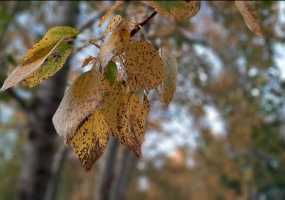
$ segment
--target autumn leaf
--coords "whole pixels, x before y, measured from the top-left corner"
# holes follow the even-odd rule
[[[107,93],[104,97],[104,102],[101,107],[100,110],[103,114],[105,117],[106,121],[108,124],[110,128],[110,131],[113,136],[116,136],[116,134],[118,131],[118,111],[121,104],[121,103],[127,95],[126,87],[120,82],[116,82],[112,85],[112,90],[111,88],[110,93]]]
[[[165,104],[168,105],[172,99],[176,89],[177,68],[177,62],[176,57],[171,54],[170,50],[169,50],[165,48],[161,48],[159,52],[164,64],[165,78],[162,83],[159,87],[158,90],[160,98],[160,101]]]
[[[111,133],[114,137],[119,139],[120,143],[124,144],[138,156],[140,156],[141,152],[141,145],[143,141],[144,137],[146,118],[149,111],[149,103],[147,97],[141,98],[137,95],[127,92],[125,86],[121,83],[116,83],[111,93],[107,96],[105,96],[104,105],[99,109],[103,114],[108,125]]]
[[[152,7],[160,14],[164,16],[166,16],[170,18],[173,18],[178,21],[182,21],[190,17],[195,16],[198,12],[200,8],[200,1],[144,1],[144,3]]]
[[[87,56],[89,57],[85,58],[81,66],[82,69],[84,67],[91,63],[94,63],[96,61],[96,57],[92,56]]]
[[[124,144],[138,156],[142,155],[141,154],[141,146],[144,140],[145,129],[146,125],[146,120],[149,110],[149,101],[145,95],[141,101],[140,96],[133,94],[128,96],[125,96],[123,101],[122,101],[118,111],[118,128],[117,137],[122,144]]]
[[[126,48],[125,52],[122,56],[124,60],[124,65],[127,75],[127,81],[129,86],[131,90],[146,89],[152,89],[156,87],[161,83],[165,76],[164,72],[163,63],[156,49],[149,43],[145,41],[132,41]]]
[[[100,63],[102,68],[104,68],[114,56],[121,54],[127,45],[130,39],[130,32],[128,22],[124,20],[122,20],[112,32],[108,35],[106,37],[100,49],[99,56],[98,54],[98,59]]]
[[[246,1],[235,1],[235,4],[242,16],[248,28],[254,33],[259,36],[261,36],[263,35],[259,20],[258,19],[254,10],[250,4],[250,2]]]
[[[106,123],[103,115],[99,111],[95,111],[95,112],[85,119],[82,123],[77,129],[74,134],[73,134],[67,138],[67,142],[72,148],[76,155],[79,159],[82,165],[86,170],[90,170],[93,164],[102,154],[106,147],[109,137],[108,133],[109,129],[107,123]]]
[[[58,26],[60,27],[55,27],[50,29],[41,40],[32,47],[27,53],[23,59],[21,65],[15,68],[8,77],[5,81],[1,89],[1,90],[5,90],[16,85],[17,84],[22,81],[29,77],[28,86],[30,83],[32,87],[33,86],[49,76],[53,75],[63,64],[70,52],[65,49],[69,47],[67,41],[76,36],[78,32],[74,28],[62,26]],[[53,64],[57,65],[53,67],[52,65],[53,69],[47,69],[47,67],[51,65],[54,56],[58,53],[59,50],[64,50],[63,52],[59,52],[60,59],[56,60]],[[38,69],[43,65],[44,67],[43,71]],[[31,77],[34,72],[38,77]],[[45,62],[48,58],[49,62]],[[48,72],[46,74],[42,72]],[[55,50],[57,53],[54,53]]]
[[[94,70],[91,70],[79,76],[65,93],[65,94],[56,112],[53,117],[53,123],[58,134],[66,138],[74,133],[78,126],[90,115],[95,111],[97,107],[101,105],[103,101],[103,96],[109,92],[110,88],[109,82],[105,80],[102,74]]]
[[[41,83],[42,81],[47,79],[53,75],[59,70],[61,69],[72,51],[72,45],[70,42],[66,41],[62,41],[56,48],[46,59],[39,69],[34,72],[25,79],[23,81],[23,85],[30,87],[33,87]]]

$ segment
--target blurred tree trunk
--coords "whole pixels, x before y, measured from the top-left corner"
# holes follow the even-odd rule
[[[138,160],[128,148],[124,148],[122,152],[122,154],[118,162],[118,166],[116,179],[114,181],[111,193],[111,197],[110,200],[122,200],[126,198],[126,192],[128,188],[130,180],[132,176],[136,166]]]
[[[52,117],[58,106],[64,92],[69,65],[70,61],[68,61],[62,70],[56,76],[42,84],[36,92],[35,101],[32,108],[27,112],[29,129],[28,137],[24,148],[24,152],[21,169],[20,183],[19,187],[18,196],[18,200],[40,200],[44,199],[53,176],[56,175],[53,171],[53,164],[55,159],[55,155],[57,147],[57,136],[52,123]],[[65,1],[67,2],[61,2],[65,8],[62,21],[64,25],[76,26],[75,25],[78,13],[78,3]],[[52,199],[54,195],[50,195]]]
[[[118,152],[119,146],[119,142],[113,138],[111,138],[109,142],[108,147],[106,153],[102,159],[99,164],[99,170],[96,177],[97,180],[96,183],[95,200],[109,200],[111,192],[111,190],[115,174],[115,168],[117,163],[116,160]]]
[[[133,171],[134,171],[137,161],[137,160],[129,149],[119,146],[119,142],[112,137],[110,143],[109,141],[108,149],[101,161],[98,172],[96,185],[97,188],[94,200],[121,200],[125,199],[125,193],[128,187],[128,184]]]

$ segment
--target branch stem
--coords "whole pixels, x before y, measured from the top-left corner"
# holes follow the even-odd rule
[[[155,10],[152,14],[143,21],[141,23],[137,24],[135,28],[131,31],[130,35],[131,37],[135,35],[141,28],[142,27],[148,23],[157,13]]]

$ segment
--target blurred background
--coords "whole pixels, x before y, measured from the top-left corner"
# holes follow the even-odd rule
[[[155,16],[137,35],[150,41],[157,47],[166,46],[170,48],[178,61],[177,89],[172,103],[166,108],[160,104],[156,92],[151,92],[151,112],[149,116],[142,157],[138,159],[116,141],[112,140],[103,156],[96,163],[91,171],[85,172],[71,150],[65,146],[62,138],[58,137],[53,127],[51,119],[61,99],[65,89],[84,70],[80,67],[87,56],[97,56],[98,48],[87,43],[91,39],[101,38],[102,30],[98,28],[98,19],[115,3],[111,1],[0,1],[0,79],[2,84],[8,73],[20,62],[23,55],[50,27],[58,25],[69,25],[75,27],[85,27],[83,32],[76,40],[74,53],[61,71],[54,77],[35,88],[29,89],[20,86],[0,93],[0,200],[12,199],[29,200],[61,200],[65,199],[76,200],[120,199],[153,200],[245,200],[249,199],[264,200],[285,200],[285,108],[284,104],[285,74],[285,1],[259,1],[253,2],[257,15],[260,19],[264,34],[262,38],[249,31],[233,2],[213,1],[202,1],[200,10],[196,16],[182,23],[177,23],[159,15]],[[151,8],[138,1],[125,3],[115,12],[135,22],[140,22],[153,12]]]

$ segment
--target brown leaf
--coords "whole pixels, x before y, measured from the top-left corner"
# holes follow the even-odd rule
[[[104,79],[103,75],[96,71],[92,70],[85,73],[78,77],[70,88],[66,91],[64,96],[56,112],[53,117],[53,122],[56,130],[58,134],[66,138],[74,133],[80,123],[86,119],[86,117],[93,113],[97,107],[101,105],[103,100],[104,95],[109,92],[110,88],[109,82]]]
[[[130,33],[128,23],[124,20],[122,20],[118,26],[108,35],[107,35],[101,48],[98,57],[98,59],[100,63],[102,68],[104,68],[115,55],[121,54],[125,47],[128,43],[130,39]]]
[[[120,143],[124,144],[138,156],[140,156],[141,152],[141,145],[143,141],[144,137],[146,118],[149,111],[149,103],[146,95],[143,99],[136,95],[128,93],[124,85],[118,82],[117,85],[113,87],[113,91],[107,96],[105,96],[104,103],[100,110],[103,114],[113,136],[119,139]]]
[[[125,52],[122,56],[124,60],[124,66],[128,77],[127,81],[129,86],[131,90],[146,89],[152,89],[156,87],[161,83],[165,76],[163,67],[163,63],[156,49],[149,43],[145,41],[132,41],[126,48]]]
[[[101,156],[106,147],[109,137],[108,133],[109,129],[107,123],[106,124],[103,114],[98,111],[96,111],[88,117],[77,129],[75,133],[67,138],[67,142],[72,148],[76,155],[79,159],[82,165],[86,170],[90,170],[95,161]]]
[[[160,14],[167,17],[172,18],[173,18],[178,21],[186,20],[188,18],[196,15],[200,9],[200,1],[144,1],[144,3],[152,7]]]
[[[248,28],[257,35],[259,36],[263,36],[262,30],[260,24],[260,23],[256,14],[249,1],[235,1],[235,4],[242,16]]]
[[[81,66],[81,68],[85,67],[86,66],[92,62],[95,62],[96,61],[96,57],[91,56],[87,56],[89,57],[85,58]]]
[[[149,101],[145,95],[142,100],[138,95],[131,95],[124,100],[121,105],[118,113],[119,117],[118,126],[118,137],[121,143],[125,144],[131,150],[138,156],[142,155],[141,154],[141,146],[144,140],[145,129],[146,125],[146,120],[149,110]]]

